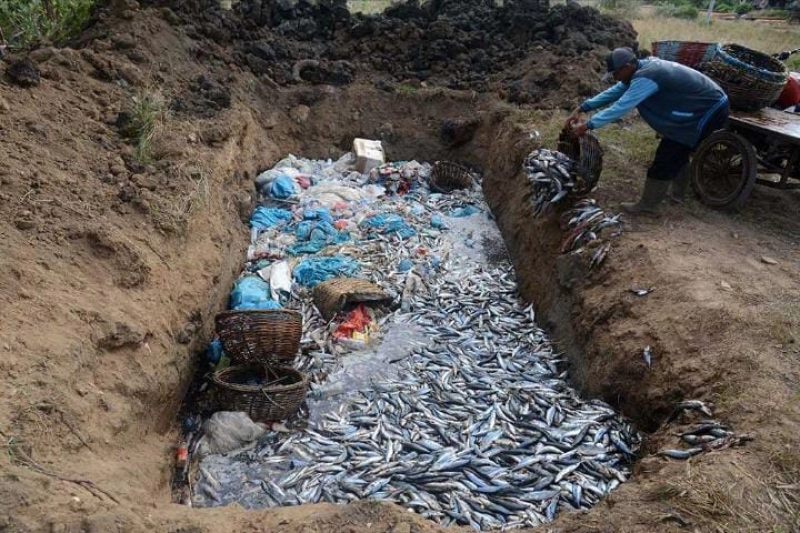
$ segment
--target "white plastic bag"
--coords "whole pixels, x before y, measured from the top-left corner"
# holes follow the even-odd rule
[[[200,456],[211,454],[225,454],[240,448],[256,440],[264,434],[267,429],[266,425],[253,422],[246,413],[221,411],[213,414],[203,425],[204,434],[198,446],[198,452]]]

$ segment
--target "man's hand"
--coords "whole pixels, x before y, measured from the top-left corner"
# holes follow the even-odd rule
[[[564,130],[568,130],[572,127],[574,123],[578,122],[580,116],[583,112],[581,108],[577,106],[571,113],[566,120],[564,124]]]
[[[586,122],[581,122],[574,125],[572,129],[572,134],[577,137],[581,137],[587,134],[589,130],[588,126]]]

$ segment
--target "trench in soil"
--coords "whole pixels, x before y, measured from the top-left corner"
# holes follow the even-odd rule
[[[369,91],[356,97],[341,92],[325,95],[315,102],[315,114],[292,130],[292,139],[282,139],[271,154],[276,159],[290,153],[312,159],[337,158],[348,149],[353,137],[382,138],[388,161],[417,161],[458,160],[469,164],[483,175],[483,195],[495,218],[515,271],[519,296],[534,305],[539,323],[551,332],[557,347],[564,355],[572,386],[583,392],[585,398],[597,398],[610,402],[643,430],[654,430],[660,409],[639,405],[626,405],[624,392],[611,384],[603,384],[589,378],[590,372],[582,368],[583,346],[588,340],[585,336],[573,335],[570,321],[571,295],[558,280],[562,276],[557,249],[561,238],[561,231],[552,219],[533,220],[526,194],[527,182],[521,171],[521,160],[534,146],[526,130],[514,122],[513,112],[494,103],[475,100],[467,94],[439,91],[402,96]],[[444,144],[439,135],[443,120],[471,119],[480,118],[480,124],[471,139],[456,146]],[[326,117],[333,113],[345,118],[334,123],[315,120],[315,116]],[[256,497],[246,507],[266,507],[273,505]],[[189,412],[195,398],[190,394],[182,412]],[[229,457],[217,462],[227,468],[233,464]],[[229,503],[242,497],[233,493],[223,503]],[[242,244],[246,243],[247,230],[242,229]],[[368,380],[360,379],[350,385],[360,386]],[[228,303],[226,298],[216,306],[221,309]],[[459,523],[455,518],[444,523]],[[206,461],[205,473],[211,468]],[[232,246],[234,251],[244,246]]]

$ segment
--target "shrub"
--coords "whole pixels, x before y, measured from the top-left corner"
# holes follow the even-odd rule
[[[677,5],[662,5],[658,10],[658,14],[662,16],[684,19],[696,19],[699,13],[697,8],[693,5],[689,4],[679,4]]]
[[[5,39],[13,46],[26,47],[38,41],[56,41],[65,39],[75,34],[83,28],[90,16],[92,8],[96,5],[96,0],[0,0],[0,30]]]
[[[737,4],[734,8],[734,12],[738,15],[743,15],[753,10],[752,5],[748,2],[744,2]]]

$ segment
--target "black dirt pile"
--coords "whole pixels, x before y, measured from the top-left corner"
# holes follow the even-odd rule
[[[499,6],[488,0],[434,0],[422,6],[413,2],[397,4],[378,15],[351,14],[343,0],[313,2],[286,0],[241,0],[230,10],[220,10],[218,0],[163,0],[154,4],[171,9],[170,18],[180,20],[189,35],[209,44],[200,49],[213,58],[236,62],[280,85],[299,83],[345,85],[357,79],[369,80],[390,91],[400,84],[414,86],[421,83],[482,92],[496,90],[511,101],[563,105],[597,88],[597,73],[602,70],[602,56],[611,48],[622,45],[635,46],[636,34],[629,23],[600,14],[597,10],[572,3],[549,8],[545,0],[510,0]]]

